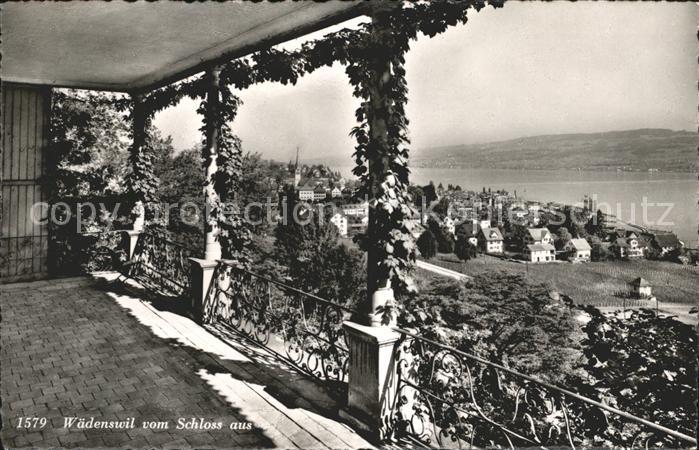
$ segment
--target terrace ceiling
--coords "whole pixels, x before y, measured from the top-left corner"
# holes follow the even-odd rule
[[[2,30],[2,64],[0,72],[3,81],[57,86],[126,91],[157,87],[199,72],[212,62],[243,56],[258,49],[296,38],[361,14],[360,3],[333,1],[323,2],[211,2],[195,3],[173,2],[56,2],[5,3],[1,6],[0,23]]]

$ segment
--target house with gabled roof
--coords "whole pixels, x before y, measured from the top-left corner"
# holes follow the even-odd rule
[[[629,283],[630,287],[631,285],[633,295],[639,298],[650,298],[652,295],[651,286],[649,282],[642,277],[638,277]]]
[[[527,228],[527,231],[524,236],[524,245],[537,244],[553,244],[553,238],[551,234],[547,228]]]
[[[566,255],[570,261],[577,262],[589,262],[591,259],[591,247],[587,241],[587,240],[580,238],[572,238],[564,245],[563,250]]]
[[[551,262],[556,260],[555,247],[551,244],[546,243],[544,244],[530,244],[526,246],[525,256],[526,256],[528,261],[535,263],[546,262]]]
[[[480,229],[478,241],[483,252],[490,254],[503,254],[504,250],[504,239],[499,229],[497,228],[484,227]]]

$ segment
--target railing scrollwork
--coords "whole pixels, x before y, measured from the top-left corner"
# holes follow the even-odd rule
[[[216,322],[240,333],[271,350],[306,373],[323,380],[345,383],[347,379],[348,365],[348,349],[345,339],[342,323],[353,313],[351,309],[299,290],[285,284],[234,266],[231,262],[222,261],[217,268],[210,295],[208,316]]]
[[[196,255],[192,250],[176,242],[149,232],[144,232],[139,235],[133,258],[129,266],[128,275],[136,279],[147,287],[151,287],[163,294],[174,296],[188,295],[190,291],[190,265],[188,259]]]
[[[696,440],[691,436],[659,425],[573,392],[520,373],[503,366],[422,337],[405,330],[398,330],[402,335],[397,356],[397,392],[390,412],[393,437],[399,440],[416,441],[423,445],[443,448],[484,447],[666,447],[679,448],[696,447]]]

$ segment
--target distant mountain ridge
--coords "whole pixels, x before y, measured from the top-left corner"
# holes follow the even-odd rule
[[[699,168],[697,161],[697,147],[699,143],[699,134],[691,131],[676,131],[665,129],[639,129],[593,133],[583,133],[534,136],[480,144],[469,144],[430,148],[413,151],[410,160],[411,167],[445,168],[454,167],[509,169],[542,169],[651,171],[696,172]]]

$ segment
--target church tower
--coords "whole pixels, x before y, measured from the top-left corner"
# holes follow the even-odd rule
[[[301,178],[301,171],[299,167],[299,148],[297,145],[296,154],[295,168],[294,179],[294,186],[298,186],[300,182]]]

